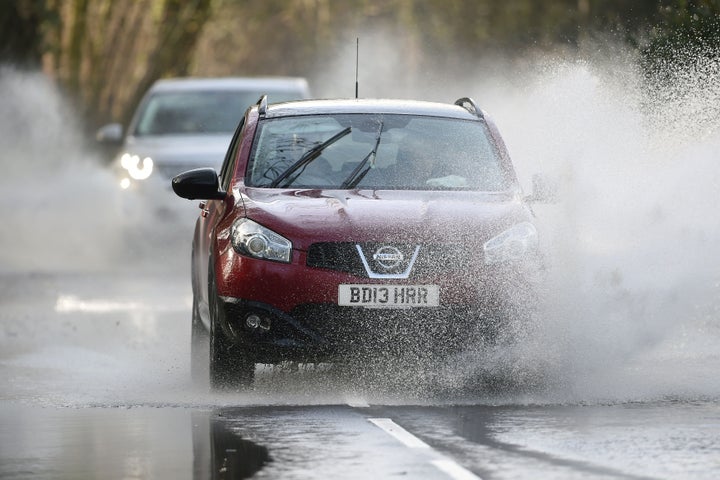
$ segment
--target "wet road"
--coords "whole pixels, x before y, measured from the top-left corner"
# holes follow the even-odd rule
[[[559,174],[566,185],[554,220],[537,210],[554,269],[543,321],[506,348],[473,352],[438,366],[433,376],[402,365],[377,372],[337,370],[333,368],[261,369],[254,391],[213,395],[189,382],[189,244],[196,204],[185,212],[164,183],[131,200],[116,188],[116,180],[96,154],[87,152],[59,93],[40,76],[4,71],[0,79],[7,112],[0,133],[4,161],[0,195],[5,204],[0,241],[0,479],[171,478],[439,478],[528,479],[623,478],[720,479],[720,227],[717,219],[718,154],[717,63],[709,63],[709,75],[690,75],[673,90],[638,96],[635,66],[625,60],[608,66],[603,54],[599,62],[542,60],[530,75],[511,74],[521,82],[497,85],[493,76],[469,80],[467,68],[457,75],[461,95],[476,91],[503,131],[526,189],[534,172]]]
[[[189,289],[181,267],[174,272],[51,274],[8,273],[0,276],[0,376],[0,478],[279,478],[426,478],[430,479],[603,478],[717,478],[720,473],[720,403],[706,383],[715,377],[696,371],[699,390],[678,389],[669,375],[664,384],[641,390],[623,386],[625,395],[606,398],[575,391],[582,383],[524,382],[529,376],[494,387],[457,377],[450,384],[400,369],[361,375],[328,366],[292,368],[259,368],[257,386],[252,392],[212,394],[189,381]],[[625,382],[647,377],[644,367],[636,363],[633,373],[616,378]]]

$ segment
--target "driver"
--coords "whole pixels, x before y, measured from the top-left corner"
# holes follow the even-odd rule
[[[449,167],[445,157],[450,150],[446,148],[434,138],[418,132],[413,132],[403,139],[398,148],[397,159],[394,167],[395,185],[409,188],[446,187],[462,187],[467,186],[467,180],[449,171]]]

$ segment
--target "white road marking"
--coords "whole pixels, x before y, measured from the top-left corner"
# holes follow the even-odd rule
[[[369,421],[385,431],[405,445],[410,448],[431,448],[427,444],[398,425],[388,418],[370,418]]]
[[[406,446],[410,448],[421,449],[427,449],[434,452],[430,446],[409,432],[398,425],[388,418],[369,418],[368,420],[398,440]],[[452,460],[444,457],[437,452],[437,458],[430,463],[439,470],[446,474],[454,480],[482,480],[481,478]]]
[[[470,471],[451,460],[447,459],[439,459],[431,462],[434,466],[448,475],[455,480],[480,480],[482,479]]]
[[[70,313],[75,312],[98,313],[129,312],[168,312],[183,311],[189,308],[187,301],[171,305],[149,305],[144,303],[132,302],[122,302],[100,299],[83,300],[73,295],[61,295],[57,298],[55,306],[55,311],[59,313]]]

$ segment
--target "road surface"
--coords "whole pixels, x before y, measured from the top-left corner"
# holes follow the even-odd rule
[[[646,376],[618,375],[609,395],[603,396],[583,382],[563,384],[557,375],[520,374],[496,383],[455,375],[451,381],[410,371],[405,366],[370,372],[349,371],[329,365],[280,368],[259,367],[257,385],[252,391],[212,394],[189,379],[189,332],[190,292],[182,265],[168,271],[119,271],[100,273],[7,273],[0,276],[0,375],[0,478],[178,478],[423,478],[432,479],[613,478],[681,478],[714,479],[720,475],[720,407],[709,372],[695,371],[696,377],[680,389],[669,373],[664,383]],[[466,365],[439,365],[439,371],[469,371]],[[621,382],[650,382],[642,388]]]

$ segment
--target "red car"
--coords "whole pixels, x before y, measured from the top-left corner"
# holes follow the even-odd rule
[[[178,174],[171,184],[180,197],[202,200],[192,248],[192,326],[194,367],[208,361],[198,352],[209,351],[209,374],[212,387],[249,385],[253,380],[256,363],[319,362],[388,350],[409,350],[437,356],[485,341],[522,312],[537,266],[537,231],[500,134],[491,120],[470,98],[459,99],[454,105],[404,100],[308,100],[268,105],[266,96],[247,110],[234,135],[219,174],[209,167]]]

